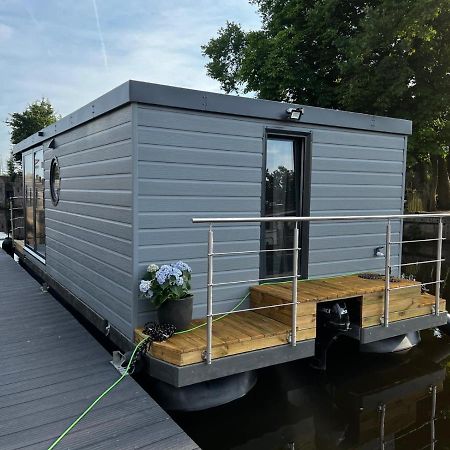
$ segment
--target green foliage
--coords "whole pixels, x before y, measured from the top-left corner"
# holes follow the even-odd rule
[[[55,122],[59,117],[55,112],[53,107],[48,100],[43,98],[32,103],[21,113],[16,112],[9,114],[9,119],[6,120],[6,124],[11,128],[11,143],[16,144],[45,127]]]
[[[210,60],[207,65],[208,74],[219,81],[225,92],[255,92],[259,97],[334,108],[348,109],[364,113],[387,115],[412,119],[415,123],[417,145],[440,152],[450,136],[448,118],[450,99],[450,0],[320,0],[251,0],[258,7],[262,20],[262,30],[246,32],[237,24],[229,23],[219,31],[219,35],[202,47],[204,53]]]
[[[298,102],[325,107],[340,107],[339,100],[336,93],[336,88],[340,82],[340,68],[338,63],[344,59],[341,47],[350,38],[356,34],[366,0],[252,0],[258,6],[262,19],[262,30],[245,32],[237,24],[229,23],[219,31],[219,36],[202,47],[204,54],[210,58],[207,68],[209,74],[220,82],[225,92],[256,92],[260,98]]]
[[[430,208],[436,203],[436,187],[427,186],[426,179],[437,180],[441,208],[450,209],[448,169],[443,172],[443,164],[449,165],[450,121],[450,0],[249,0],[258,7],[262,22],[262,30],[245,32],[238,24],[229,23],[201,49],[209,61],[206,66],[209,75],[219,81],[224,92],[253,92],[261,98],[403,118],[413,120],[414,130],[408,144],[408,169],[418,174],[424,183],[421,189],[428,192]],[[439,173],[435,170],[436,160],[440,160]],[[414,185],[417,177],[409,176]]]
[[[14,181],[18,172],[18,167],[13,154],[11,150],[9,157],[7,161],[7,175],[10,177],[11,181]]]

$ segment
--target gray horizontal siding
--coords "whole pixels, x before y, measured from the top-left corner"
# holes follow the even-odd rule
[[[141,274],[149,263],[174,262],[181,259],[190,264],[193,270],[192,284],[195,297],[194,316],[205,316],[206,294],[207,227],[192,224],[191,217],[216,215],[229,216],[244,215],[259,216],[261,207],[262,145],[263,130],[258,124],[227,118],[155,109],[139,105],[136,112],[137,123],[138,179],[138,245],[137,259]],[[232,226],[218,227],[215,234],[215,251],[259,250],[259,226],[237,224]],[[235,281],[241,279],[254,279],[259,277],[259,256],[252,255],[248,257],[217,257],[215,263],[215,282]],[[235,286],[217,287],[214,291],[214,307],[216,312],[229,309],[248,292],[248,286]],[[137,323],[140,324],[152,317],[151,304],[138,299]]]
[[[132,147],[131,106],[120,109],[56,137],[56,150],[46,149],[46,179],[49,179],[50,161],[55,154],[58,158],[61,170],[61,185],[60,202],[56,207],[51,203],[49,190],[46,191],[47,249],[46,267],[49,274],[126,335],[132,339],[132,288],[132,237]]]
[[[190,263],[193,269],[193,285],[196,298],[195,315],[200,316],[205,314],[207,226],[191,224],[192,217],[232,217],[257,216],[261,214],[260,206],[263,145],[262,139],[266,127],[280,128],[279,124],[254,120],[180,111],[136,105],[136,146],[138,157],[137,205],[138,209],[137,223],[138,233],[137,263],[139,272],[143,273],[149,262],[163,263],[182,259]],[[281,126],[287,131],[300,131],[312,134],[311,215],[378,214],[402,213],[404,149],[405,143],[403,136],[364,131],[334,129],[322,127],[306,128],[302,125]],[[385,244],[385,223],[366,221],[359,223],[314,223],[310,229],[309,277],[313,277],[356,272],[381,270],[384,266],[384,258],[374,257],[374,249]],[[254,250],[259,248],[259,226],[244,224],[215,226],[216,251]],[[215,257],[215,283],[259,278],[259,259],[257,255]],[[231,308],[247,291],[247,286],[233,285],[214,288],[215,309],[221,311]],[[151,318],[149,303],[138,300],[137,324]],[[394,221],[392,225],[393,240],[400,240],[400,224]],[[399,245],[394,245],[392,251],[394,263],[399,255]]]
[[[403,173],[405,153],[405,139],[401,136],[380,135],[380,133],[336,131],[319,129],[313,131],[311,189],[311,215],[351,215],[398,214],[403,212]],[[310,228],[310,254],[309,275],[313,277],[325,275],[380,270],[384,269],[384,258],[374,257],[374,248],[385,245],[385,235],[386,225],[384,221],[355,223],[313,223]],[[393,241],[399,241],[401,235],[399,221],[393,223]],[[392,248],[392,263],[397,263],[401,247],[397,245]]]

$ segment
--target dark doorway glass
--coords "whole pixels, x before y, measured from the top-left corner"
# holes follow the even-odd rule
[[[266,161],[265,196],[264,215],[273,217],[294,216],[301,214],[299,201],[301,197],[301,185],[300,180],[302,143],[301,139],[295,139],[279,137],[271,137],[267,138]],[[268,250],[293,248],[293,236],[295,225],[291,223],[275,222],[267,222],[264,227],[264,248]],[[285,251],[281,252],[265,252],[265,276],[292,275],[292,251]]]
[[[44,166],[44,153],[42,149],[39,150],[34,153],[34,173],[35,187],[34,185],[35,193],[34,199],[35,209],[35,232],[36,252],[45,258],[45,189]]]
[[[33,153],[29,153],[24,156],[23,161],[24,185],[24,200],[25,206],[24,210],[25,216],[25,244],[34,250],[35,245],[34,232],[34,201],[33,164]]]
[[[46,243],[45,234],[45,186],[44,163],[44,153],[42,148],[31,151],[23,156],[24,188],[24,199],[25,207],[24,211],[25,223],[25,243],[28,249],[32,250],[44,258],[45,258],[45,248]]]

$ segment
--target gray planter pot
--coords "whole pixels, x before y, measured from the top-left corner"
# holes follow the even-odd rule
[[[176,331],[181,331],[189,329],[192,321],[193,305],[193,297],[192,295],[179,300],[167,300],[159,307],[157,312],[158,316],[158,320],[160,324],[167,323],[172,324],[176,327]]]

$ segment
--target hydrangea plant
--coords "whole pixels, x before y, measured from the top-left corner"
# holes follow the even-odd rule
[[[146,274],[140,282],[139,289],[142,297],[151,300],[157,308],[160,306],[168,299],[179,300],[190,295],[190,290],[191,270],[190,266],[182,261],[171,264],[166,264],[159,266],[155,264],[150,264],[147,269]]]

